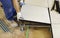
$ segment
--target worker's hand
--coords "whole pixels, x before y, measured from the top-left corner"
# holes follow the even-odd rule
[[[21,20],[22,18],[21,12],[18,12],[17,14],[17,18],[18,22],[20,18]]]

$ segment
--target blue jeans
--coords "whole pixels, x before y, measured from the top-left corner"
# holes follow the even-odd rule
[[[0,0],[0,1],[2,4],[4,11],[5,15],[8,20],[14,20],[14,16],[16,15],[16,11],[13,6],[12,1],[13,0]]]

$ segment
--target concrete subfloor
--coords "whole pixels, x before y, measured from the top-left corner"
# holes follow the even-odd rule
[[[37,28],[31,28],[29,31],[29,35],[28,33],[29,38],[52,38],[51,33],[48,28],[41,28],[35,29]],[[21,31],[17,28],[16,27],[12,33],[8,32],[0,32],[0,38],[26,38],[26,31],[23,32]],[[1,30],[0,29],[0,31],[1,31]]]

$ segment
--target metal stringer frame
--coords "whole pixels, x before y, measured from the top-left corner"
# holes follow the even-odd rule
[[[6,24],[1,20],[0,21],[0,26],[4,32],[10,32],[10,31]]]

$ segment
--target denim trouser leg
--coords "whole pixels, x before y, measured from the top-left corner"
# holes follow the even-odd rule
[[[11,0],[0,0],[1,4],[2,3],[4,11],[5,14],[7,19],[10,20],[14,20],[13,16],[17,15],[16,14],[16,12],[14,8]]]

